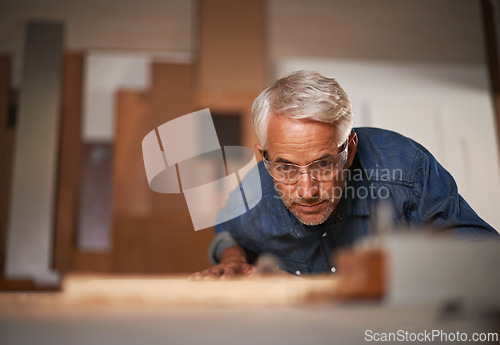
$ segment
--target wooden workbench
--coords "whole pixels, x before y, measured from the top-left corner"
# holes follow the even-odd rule
[[[365,344],[365,331],[386,332],[402,330],[410,332],[441,330],[448,332],[468,332],[500,331],[499,317],[476,310],[449,309],[442,306],[424,307],[417,306],[400,308],[386,305],[383,300],[341,301],[327,292],[335,290],[338,283],[334,277],[296,278],[291,276],[277,277],[265,277],[244,280],[191,282],[182,277],[71,276],[65,279],[62,292],[30,293],[0,293],[0,344],[52,344],[93,344],[205,344],[287,344]]]

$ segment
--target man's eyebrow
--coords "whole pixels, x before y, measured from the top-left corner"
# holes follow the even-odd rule
[[[293,164],[297,165],[297,164],[288,160],[284,158],[279,157],[274,161],[277,163],[284,163]]]
[[[275,161],[275,163],[286,163],[290,164],[299,165],[299,164],[293,162],[281,157],[278,157]],[[321,157],[316,159],[310,162],[316,162],[314,161],[322,160],[324,159],[333,157],[333,155],[331,154],[326,154],[322,156]]]
[[[326,154],[321,157],[315,160],[316,161],[325,159],[330,158],[334,156],[333,154]]]

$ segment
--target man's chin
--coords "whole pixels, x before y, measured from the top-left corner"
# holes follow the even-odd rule
[[[333,204],[330,202],[324,202],[324,204],[311,207],[306,207],[295,204],[292,205],[289,209],[300,222],[306,225],[311,226],[318,225],[326,222],[333,212],[334,208]]]

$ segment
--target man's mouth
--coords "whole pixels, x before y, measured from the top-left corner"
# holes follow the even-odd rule
[[[303,211],[308,212],[315,212],[319,210],[325,201],[325,200],[312,204],[296,204],[297,207]]]

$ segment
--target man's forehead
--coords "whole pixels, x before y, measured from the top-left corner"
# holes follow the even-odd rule
[[[323,142],[326,140],[334,146],[338,146],[345,140],[344,135],[344,130],[337,125],[308,119],[294,118],[279,114],[273,114],[269,116],[268,129],[268,143],[270,144],[275,140],[279,140],[280,142],[293,141],[304,139],[308,139],[314,141]]]
[[[327,157],[338,152],[338,148],[346,141],[343,132],[337,127],[331,124],[304,119],[298,119],[276,116],[269,123],[266,150],[269,158],[273,161],[286,161],[301,165],[307,164],[313,161]]]

